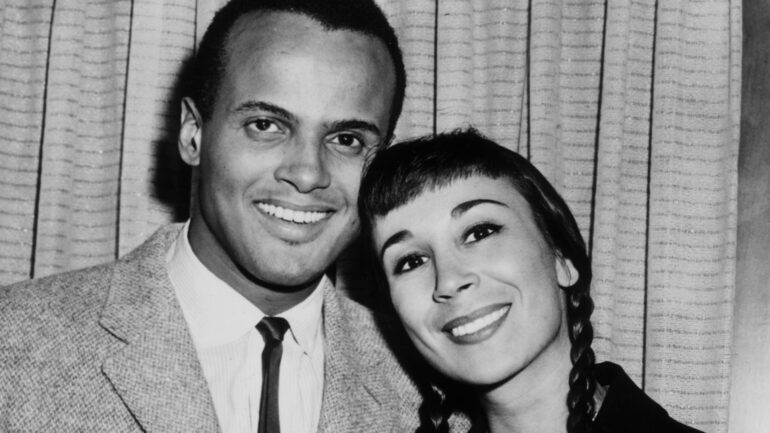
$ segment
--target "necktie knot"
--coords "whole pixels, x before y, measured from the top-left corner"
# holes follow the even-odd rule
[[[274,317],[266,316],[256,325],[257,329],[261,334],[266,343],[271,342],[280,342],[289,328],[289,324],[286,319],[279,317]]]

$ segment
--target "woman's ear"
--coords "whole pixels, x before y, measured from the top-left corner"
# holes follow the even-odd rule
[[[202,124],[201,117],[193,100],[188,97],[184,97],[181,102],[180,128],[178,138],[178,150],[183,161],[191,166],[198,166],[200,162],[201,142],[201,132]]]
[[[555,258],[555,264],[557,277],[557,281],[560,287],[565,288],[573,286],[577,281],[579,277],[579,274],[570,259],[567,259],[557,255]]]

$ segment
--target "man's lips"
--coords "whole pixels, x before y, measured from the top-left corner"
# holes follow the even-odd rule
[[[274,203],[260,202],[256,203],[257,208],[268,215],[284,221],[299,224],[311,224],[316,223],[332,215],[333,211],[320,208],[304,210],[294,208],[294,209]]]
[[[454,337],[461,337],[474,334],[486,328],[495,326],[503,319],[510,309],[511,303],[501,303],[488,306],[475,311],[470,314],[456,318],[446,323],[441,330],[446,333]]]

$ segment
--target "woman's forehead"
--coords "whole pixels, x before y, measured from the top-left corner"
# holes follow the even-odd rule
[[[527,201],[509,179],[479,175],[475,175],[470,177],[455,179],[448,183],[427,185],[407,201],[401,205],[395,207],[383,215],[375,216],[375,225],[395,219],[404,219],[407,223],[421,214],[445,214],[449,217],[463,214],[468,209],[480,204],[492,204],[497,203],[531,218],[531,210]]]

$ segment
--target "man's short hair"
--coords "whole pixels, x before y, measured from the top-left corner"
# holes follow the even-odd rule
[[[402,55],[395,32],[382,11],[373,0],[232,0],[217,12],[203,37],[193,63],[193,68],[187,92],[193,99],[201,116],[205,120],[210,119],[221,81],[227,65],[228,53],[227,47],[230,31],[237,19],[244,15],[254,12],[288,12],[304,15],[318,22],[327,30],[347,30],[371,36],[383,42],[389,53],[394,66],[395,79],[396,79],[386,139],[390,139],[402,109],[406,84],[406,75]]]

